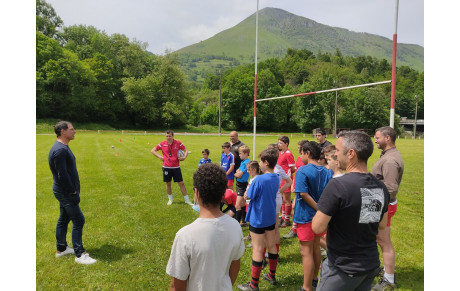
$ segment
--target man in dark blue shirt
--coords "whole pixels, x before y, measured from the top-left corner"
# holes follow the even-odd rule
[[[80,183],[78,173],[76,166],[76,159],[68,145],[70,141],[74,139],[76,131],[71,123],[66,121],[60,121],[55,126],[55,132],[57,136],[57,140],[50,150],[48,159],[50,169],[53,175],[53,192],[60,205],[60,215],[57,222],[56,231],[56,243],[57,249],[56,256],[57,258],[73,253],[76,255],[75,262],[83,264],[92,264],[97,261],[90,257],[83,247],[82,238],[82,232],[85,221],[84,216],[79,206],[80,198]],[[67,245],[66,237],[68,225],[71,220],[73,224],[72,233],[72,243],[74,250]]]

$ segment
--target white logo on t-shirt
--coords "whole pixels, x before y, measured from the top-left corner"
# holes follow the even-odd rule
[[[379,223],[380,221],[384,203],[384,193],[382,188],[360,188],[362,202],[359,223],[367,224],[372,223]]]

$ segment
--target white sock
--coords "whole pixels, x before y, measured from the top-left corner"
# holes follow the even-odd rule
[[[173,195],[172,194],[168,194],[169,201],[170,199],[172,202],[173,198]]]
[[[189,198],[188,195],[185,195],[184,198],[185,202],[189,202]]]
[[[384,274],[384,278],[386,278],[390,283],[394,284],[394,274],[389,274],[385,272]]]

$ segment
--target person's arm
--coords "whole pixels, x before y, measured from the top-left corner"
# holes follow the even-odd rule
[[[399,177],[399,167],[395,161],[385,161],[387,162],[383,163],[382,168],[383,182],[387,188],[390,194],[390,202],[395,200],[396,199],[396,195],[399,189],[399,185],[398,181]]]
[[[241,178],[243,174],[243,172],[238,169],[237,170],[234,175],[235,178]]]
[[[231,174],[233,172],[234,168],[234,164],[231,164],[229,168],[226,173],[227,176]]]
[[[299,193],[300,197],[311,207],[315,210],[319,210],[317,208],[317,204],[315,200],[311,197],[309,193],[301,192]]]
[[[57,180],[58,178],[60,184],[64,186],[67,191],[71,194],[77,194],[77,191],[68,172],[66,159],[67,155],[67,151],[63,149],[60,149],[60,150],[56,152],[53,162],[57,173]]]
[[[319,210],[318,210],[313,218],[312,223],[312,229],[315,234],[319,234],[323,232],[327,229],[328,224],[331,219],[331,216],[329,216],[323,213]]]
[[[237,278],[239,272],[240,266],[240,259],[233,261],[232,262],[229,269],[229,274],[231,281],[232,285],[234,284]]]
[[[186,291],[187,287],[187,280],[180,280],[174,277],[172,277],[172,283],[171,281],[170,291]]]
[[[279,189],[279,192],[282,193],[287,189],[290,188],[293,182],[291,178],[289,177],[288,176],[285,180],[284,178],[285,182],[285,183],[282,188]]]
[[[379,224],[379,231],[382,230],[384,230],[386,228],[388,219],[388,212],[385,212],[382,218],[382,219]]]
[[[164,161],[164,160],[163,156],[158,154],[156,148],[152,148],[151,153],[155,156],[162,161]]]
[[[294,173],[295,173],[296,169],[295,165],[292,165],[291,167],[290,165],[291,175]]]

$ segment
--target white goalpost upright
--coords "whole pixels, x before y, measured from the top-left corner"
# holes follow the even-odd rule
[[[257,100],[257,67],[258,59],[257,55],[258,51],[258,22],[259,0],[257,0],[256,21],[256,29],[255,52],[255,64],[254,87],[254,101],[253,134],[253,158],[255,161],[256,135],[256,116],[257,102],[269,101],[270,100],[289,98],[305,96],[323,93],[335,92],[343,90],[379,85],[384,84],[391,83],[391,95],[390,118],[390,127],[394,128],[395,104],[395,96],[396,74],[396,60],[397,38],[397,28],[398,12],[399,0],[394,0],[396,1],[395,10],[395,20],[394,25],[395,25],[393,37],[392,58],[392,76],[391,80],[362,84],[351,86],[330,89],[290,95],[267,98]]]

